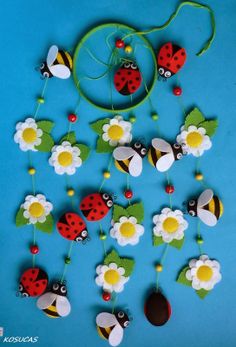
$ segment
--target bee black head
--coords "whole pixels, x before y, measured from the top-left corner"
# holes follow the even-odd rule
[[[164,77],[162,78],[166,79],[170,78],[173,74],[171,71],[162,66],[159,66],[158,71],[159,76]]]
[[[45,62],[41,64],[40,67],[40,71],[43,77],[45,78],[49,78],[53,76],[50,71],[48,67],[46,62]]]
[[[87,229],[85,228],[86,229],[82,230],[80,234],[76,237],[74,241],[79,242],[83,242],[89,239],[89,235]]]
[[[128,316],[124,311],[120,311],[116,313],[115,314],[116,318],[119,323],[122,327],[123,328],[127,328],[129,325],[130,321]]]
[[[66,296],[67,294],[67,289],[64,283],[56,282],[54,283],[53,283],[51,291],[52,293],[62,296]]]
[[[111,195],[107,193],[101,193],[102,198],[105,203],[107,206],[107,207],[111,208],[113,205],[113,199]]]
[[[190,215],[194,217],[198,216],[197,215],[197,199],[191,199],[193,200],[189,200],[187,204],[187,210]]]
[[[140,142],[136,142],[134,143],[133,143],[132,147],[143,159],[146,156],[147,152],[147,148]]]
[[[21,297],[29,297],[29,295],[25,288],[24,287],[22,283],[20,283],[19,286],[19,295],[21,295]]]
[[[179,160],[182,159],[182,158],[184,154],[183,150],[181,145],[177,143],[176,143],[171,146],[172,148],[175,160]]]

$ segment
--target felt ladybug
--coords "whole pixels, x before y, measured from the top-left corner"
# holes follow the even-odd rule
[[[40,295],[43,294],[47,287],[48,281],[48,277],[47,273],[43,270],[39,268],[35,267],[36,268],[30,268],[25,271],[20,278],[19,291],[21,293],[22,297],[35,297]]]
[[[88,237],[88,232],[86,228],[86,225],[84,221],[78,214],[70,212],[69,212],[62,215],[57,223],[57,228],[60,234],[65,238],[69,240],[78,242],[83,241],[85,241]]]
[[[128,62],[124,62],[115,74],[114,79],[114,84],[116,89],[120,94],[124,95],[128,95],[132,94],[137,91],[140,86],[142,81],[142,77],[138,67],[136,63],[131,61],[126,61]]]
[[[111,196],[109,194],[105,193],[94,193],[87,196],[82,200],[80,205],[80,209],[88,221],[96,221],[100,220],[106,216],[110,209],[113,205],[113,200]]]
[[[162,46],[158,54],[157,59],[158,71],[159,75],[165,79],[169,78],[178,72],[183,66],[186,60],[186,53],[185,49],[173,44],[170,41]]]
[[[152,325],[157,326],[161,326],[165,324],[169,319],[171,315],[171,307],[168,301],[164,295],[159,291],[153,291],[147,299],[145,304],[144,311],[145,315],[147,319]]]

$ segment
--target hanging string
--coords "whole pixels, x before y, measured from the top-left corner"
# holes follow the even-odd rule
[[[201,244],[202,239],[200,229],[200,224],[201,224],[200,220],[198,220],[197,229],[197,238],[200,255],[204,254],[203,253],[202,246],[202,242]]]
[[[41,93],[41,97],[38,98],[38,100],[36,108],[34,113],[33,117],[35,120],[37,116],[40,108],[42,104],[39,100],[42,100],[45,94],[48,82],[48,79],[50,78],[45,78],[45,80],[43,88]]]
[[[60,281],[61,283],[62,284],[64,280],[67,270],[69,263],[67,263],[65,262],[62,276]],[[70,259],[71,258],[72,250],[74,242],[75,241],[71,241],[70,244],[69,250],[67,255],[67,259]]]
[[[169,186],[171,183],[169,177],[169,172],[167,171],[166,173],[165,171],[167,183]],[[167,194],[169,195],[169,204],[171,211],[172,209],[172,195],[171,194]]]
[[[166,258],[169,247],[169,244],[166,244],[161,258],[159,263],[162,267],[164,264],[164,262]],[[159,279],[160,273],[158,270],[156,273],[156,291],[158,291],[159,285]]]
[[[33,244],[35,247],[36,243],[36,228],[34,223],[33,228]],[[32,257],[32,266],[34,269],[35,265],[35,258],[36,254],[33,254]]]
[[[100,231],[100,239],[102,242],[103,249],[104,253],[105,258],[107,254],[105,243],[106,238],[106,234],[103,229],[101,223],[99,223]]]
[[[111,154],[108,165],[107,170],[110,171],[113,160],[113,156]],[[101,184],[99,188],[99,192],[101,192],[102,188],[103,188],[104,184],[107,179],[104,177]]]

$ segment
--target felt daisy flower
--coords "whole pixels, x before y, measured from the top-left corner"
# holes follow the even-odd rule
[[[79,148],[75,146],[72,146],[70,142],[66,141],[64,141],[59,145],[53,146],[52,151],[51,157],[49,159],[49,164],[54,167],[56,173],[60,175],[64,174],[73,175],[76,171],[76,169],[82,165],[82,160],[80,157],[81,152]]]
[[[158,214],[153,217],[153,222],[155,225],[153,229],[153,233],[157,236],[162,238],[164,242],[169,243],[173,241],[174,239],[179,240],[181,240],[184,236],[184,232],[187,228],[188,226],[188,222],[183,218],[183,214],[182,211],[178,210],[173,210],[173,211],[169,208],[166,208],[162,209],[161,214]]]
[[[124,285],[129,279],[129,277],[124,277],[125,271],[126,270],[122,267],[118,267],[116,263],[111,263],[107,266],[108,265],[100,265],[96,268],[96,272],[98,276],[96,277],[95,281],[98,286],[102,286],[105,291],[112,292],[114,291],[118,293],[124,290]]]
[[[111,237],[117,239],[118,244],[122,246],[128,245],[128,244],[132,245],[136,245],[139,241],[140,236],[143,235],[144,231],[144,227],[140,224],[137,223],[137,219],[134,217],[126,217],[124,216],[119,219],[119,222],[115,223],[112,220],[112,226],[113,226],[110,232]]]
[[[43,134],[43,130],[39,129],[34,119],[32,118],[28,118],[23,122],[18,122],[16,126],[16,132],[14,136],[14,141],[19,144],[20,149],[23,151],[29,151],[27,150],[37,151],[36,147],[34,146],[38,146],[42,143],[41,137]]]
[[[204,152],[206,150],[210,149],[212,145],[210,138],[206,133],[206,129],[202,127],[197,128],[196,126],[190,125],[187,130],[184,130],[184,125],[181,129],[181,133],[177,136],[177,142],[182,145],[182,146],[184,150],[187,154],[191,154],[196,157],[197,157],[201,156]]]
[[[203,289],[208,291],[212,289],[215,285],[216,283],[220,282],[220,281],[222,277],[220,271],[220,264],[216,260],[212,260],[206,255],[201,255],[199,259],[194,259],[190,260],[189,264],[189,268],[186,272],[186,279],[192,282],[192,287],[196,290],[198,290]]]
[[[126,121],[123,120],[123,117],[118,115],[111,119],[108,124],[103,125],[102,130],[103,131],[102,138],[105,142],[109,142],[109,145],[114,147],[118,145],[118,144],[122,145],[128,143],[130,143],[132,139],[131,131],[132,127],[132,125],[130,122]]]
[[[21,206],[24,210],[23,215],[28,221],[29,224],[43,223],[46,221],[46,217],[49,215],[53,208],[53,205],[49,202],[47,201],[45,196],[41,194],[37,194],[36,196],[30,195],[26,196],[25,201]]]

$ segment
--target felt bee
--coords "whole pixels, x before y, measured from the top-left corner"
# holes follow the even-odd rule
[[[125,146],[121,146],[116,148],[113,152],[113,156],[115,160],[115,167],[122,172],[130,174],[131,176],[138,177],[142,172],[142,159],[146,156],[147,152],[147,150],[145,146],[140,142],[135,142],[131,147]]]
[[[83,219],[77,214],[76,213],[68,212],[61,216],[58,222],[57,223],[57,228],[60,234],[65,238],[72,241],[80,242],[84,242],[89,239],[88,232],[86,228],[86,225]]]
[[[71,306],[69,301],[66,296],[67,294],[67,289],[64,283],[57,282],[52,285],[52,287],[51,291],[47,292],[40,297],[37,301],[37,307],[43,311],[48,317],[53,318],[66,317],[64,316],[70,315],[69,314],[71,310]]]
[[[206,190],[202,192],[198,199],[193,199],[188,202],[187,207],[188,212],[191,216],[195,217],[199,217],[202,222],[209,226],[215,226],[217,223],[218,219],[222,216],[223,212],[223,205],[219,198],[215,195],[211,189],[206,189]]]
[[[163,172],[164,172],[170,169],[170,168],[176,160],[178,160],[182,159],[183,155],[186,154],[183,148],[180,144],[176,143],[172,145],[165,141],[165,140],[158,138],[154,138],[152,141],[151,146],[148,152],[148,159],[151,164],[151,165],[155,166],[158,171]]]
[[[103,312],[97,315],[96,319],[97,329],[100,336],[101,337],[108,340],[108,341],[111,346],[117,346],[122,342],[124,329],[128,327],[130,322],[128,315],[125,312],[121,311],[120,312],[113,314],[105,312]]]
[[[19,291],[22,297],[35,297],[40,295],[46,290],[48,282],[48,277],[47,273],[43,270],[39,268],[35,267],[36,268],[30,268],[25,271],[20,278]]]
[[[158,54],[157,61],[158,67],[158,71],[159,75],[165,79],[169,78],[178,72],[183,66],[186,60],[186,53],[185,49],[173,44],[170,41],[162,46]]]
[[[146,301],[144,309],[144,312],[146,317],[151,324],[155,326],[161,326],[165,324],[169,319],[171,315],[171,307],[168,301],[164,295],[159,291],[154,291],[156,292],[152,292]]]
[[[58,50],[58,46],[54,45],[49,48],[47,57],[46,62],[42,63],[40,67],[41,74],[46,78],[57,77],[61,79],[66,79],[70,77],[72,68],[72,59],[69,53],[65,51],[62,50]]]
[[[92,193],[94,194],[90,194],[83,199],[80,204],[80,209],[81,211],[88,221],[96,221],[100,220],[105,217],[113,205],[113,200],[111,196],[107,193]]]
[[[131,61],[126,61],[128,62],[124,62],[115,74],[114,79],[114,84],[116,89],[120,94],[124,95],[128,95],[132,94],[137,91],[140,86],[142,81],[142,77],[138,67],[136,63]]]

